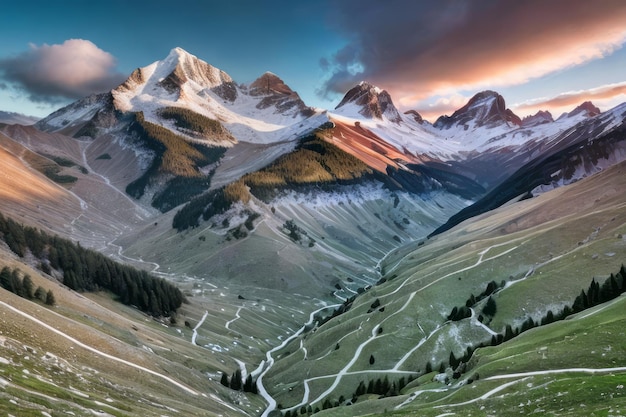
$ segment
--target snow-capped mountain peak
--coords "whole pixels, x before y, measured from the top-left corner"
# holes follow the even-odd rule
[[[335,109],[335,113],[343,115],[352,115],[359,114],[368,119],[385,119],[397,123],[401,121],[401,117],[392,100],[388,92],[367,82],[363,81],[346,93],[343,99]]]
[[[115,98],[115,103],[117,108],[124,111],[133,110],[133,98],[144,93],[162,97],[174,95],[178,97],[167,97],[175,100],[184,98],[183,85],[188,84],[196,93],[204,89],[217,89],[216,93],[225,99],[233,100],[237,97],[232,78],[223,71],[208,64],[182,49],[177,47],[171,50],[167,57],[148,66],[136,69],[126,81],[112,92]]]
[[[160,124],[175,131],[169,122],[161,120],[158,110],[167,107],[182,107],[224,124],[237,140],[263,143],[286,140],[301,136],[304,132],[299,132],[300,127],[304,130],[313,129],[326,121],[321,119],[306,123],[298,123],[315,114],[314,110],[305,105],[297,93],[290,88],[275,74],[267,72],[249,86],[240,86],[226,73],[180,48],[173,48],[166,58],[134,71],[127,81],[112,91],[116,109],[123,111],[142,111],[147,121]],[[284,129],[289,126],[294,128]]]
[[[586,118],[597,116],[601,113],[600,109],[594,105],[591,101],[585,101],[570,112],[568,113],[563,113],[559,118],[559,119],[567,117],[568,118],[579,116]]]
[[[250,84],[248,91],[251,96],[262,97],[261,101],[257,104],[257,108],[261,109],[265,109],[272,106],[276,107],[277,112],[282,113],[293,112],[294,118],[296,115],[309,116],[315,112],[303,102],[298,94],[294,91],[279,77],[275,74],[270,72],[266,72]]]
[[[265,95],[274,93],[287,94],[293,94],[294,92],[290,87],[285,84],[283,80],[273,73],[268,71],[266,72],[250,84],[249,88],[252,95]]]
[[[468,125],[471,121],[478,127],[495,127],[499,125],[506,125],[513,127],[521,125],[521,119],[510,110],[506,108],[504,98],[496,92],[488,90],[477,93],[471,98],[466,105],[454,112],[452,116],[441,116],[435,123],[435,127],[442,129],[448,129],[453,126]]]

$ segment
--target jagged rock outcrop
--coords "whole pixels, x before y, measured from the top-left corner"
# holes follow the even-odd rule
[[[522,119],[521,127],[530,127],[537,126],[542,124],[555,122],[552,115],[549,111],[545,111],[539,110],[536,114],[527,116]]]

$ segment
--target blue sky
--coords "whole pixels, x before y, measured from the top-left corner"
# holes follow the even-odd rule
[[[277,74],[310,105],[332,109],[350,87],[364,79],[389,91],[399,109],[416,109],[430,120],[459,108],[476,92],[487,89],[499,91],[512,109],[522,116],[547,108],[555,117],[589,98],[603,110],[626,101],[626,50],[626,1],[534,0],[419,1],[407,0],[214,1],[210,0],[60,1],[21,1],[4,3],[0,23],[0,110],[42,116],[89,93],[106,91],[116,86],[135,69],[166,57],[173,47],[180,47],[228,73],[236,82],[249,83],[267,70]]]

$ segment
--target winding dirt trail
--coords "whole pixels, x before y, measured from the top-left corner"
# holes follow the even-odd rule
[[[199,329],[206,319],[209,313],[206,310],[202,318],[201,319],[193,329],[193,333],[192,335],[191,342],[192,344],[197,345],[196,340],[198,335],[197,330]]]
[[[269,403],[262,415],[262,417],[268,417],[271,412],[276,409],[277,402],[267,391],[263,384],[263,378],[271,368],[275,361],[271,354],[283,348],[289,343],[296,338],[303,332],[305,328],[313,323],[315,314],[321,311],[332,308],[337,308],[342,304],[335,304],[322,307],[310,313],[309,321],[304,324],[301,328],[285,340],[279,345],[270,350],[266,354],[266,359],[265,363],[266,367],[259,375],[257,379],[257,386],[259,394]]]

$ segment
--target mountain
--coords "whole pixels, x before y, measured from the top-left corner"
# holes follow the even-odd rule
[[[527,116],[522,119],[521,127],[531,127],[536,126],[541,124],[550,123],[554,122],[554,119],[549,111],[543,111],[539,110],[536,114]]]
[[[28,125],[33,124],[39,120],[39,118],[18,113],[10,112],[0,111],[0,123],[13,124],[17,124]]]
[[[578,116],[587,117],[593,117],[598,115],[602,112],[591,102],[587,101],[580,105],[570,112],[562,114],[558,119],[564,118],[568,118]]]
[[[415,110],[410,110],[403,113],[406,115],[408,115],[412,117],[414,121],[420,124],[422,124],[426,122],[419,113]]]
[[[297,94],[290,89],[277,77],[266,74],[248,86],[237,85],[228,74],[208,64],[180,48],[174,48],[165,59],[135,70],[126,81],[109,93],[84,99],[59,110],[38,123],[40,129],[48,131],[62,131],[74,135],[78,129],[71,131],[67,127],[88,125],[87,133],[94,133],[94,129],[111,129],[112,125],[93,118],[98,114],[105,111],[110,114],[142,113],[147,122],[160,124],[172,132],[189,140],[202,140],[208,146],[229,146],[238,141],[257,143],[269,143],[292,139],[311,130],[324,123],[324,119],[303,103]],[[230,135],[216,135],[214,131],[205,132],[197,123],[191,125],[169,115],[163,116],[162,112],[171,107],[195,113],[208,123],[225,127]],[[258,88],[264,79],[271,81],[270,89]]]
[[[519,126],[522,124],[520,118],[507,108],[503,97],[494,91],[484,91],[473,96],[467,104],[452,114],[452,116],[442,116],[435,122],[434,126],[441,129],[449,129],[454,126],[462,126],[467,129],[471,125],[478,127],[492,127],[503,124],[509,126]]]
[[[267,72],[250,84],[249,89],[250,95],[264,97],[257,105],[258,108],[263,109],[270,107],[275,107],[278,112],[285,113],[293,109],[297,111],[301,115],[306,117],[314,115],[314,110],[306,105],[301,99],[298,94],[289,87],[279,77],[272,73]]]
[[[456,214],[446,223],[433,232],[432,236],[449,229],[469,218],[492,210],[516,198],[527,198],[536,193],[572,183],[602,170],[623,160],[626,155],[626,143],[624,134],[626,130],[626,122],[621,116],[626,110],[626,105],[620,105],[612,110],[581,123],[560,135],[558,142],[520,168],[512,175],[477,202]]]
[[[0,160],[7,174],[0,177],[0,278],[3,320],[0,385],[6,388],[1,410],[12,415],[32,414],[217,415],[375,414],[435,415],[463,413],[500,415],[509,410],[578,414],[604,408],[606,391],[619,406],[623,348],[623,289],[625,176],[624,104],[597,115],[589,103],[556,120],[545,111],[519,121],[496,92],[480,92],[452,115],[430,125],[415,111],[399,113],[387,92],[364,81],[348,91],[335,110],[312,109],[277,75],[267,72],[248,85],[177,47],[166,58],[139,69],[114,90],[79,100],[32,125],[0,125]],[[175,310],[162,304],[165,288],[156,277],[177,285],[185,299]],[[55,291],[53,307],[27,296],[27,282]],[[48,241],[28,226],[24,231],[6,218],[60,237]],[[96,275],[103,285],[86,282],[75,292],[85,273]],[[120,263],[102,263],[96,253]],[[168,317],[154,317],[155,311],[167,311]],[[573,391],[571,380],[586,389]]]
[[[400,114],[394,105],[388,92],[366,82],[361,82],[346,93],[344,97],[336,107],[335,112],[339,114],[349,114],[354,111],[367,118],[384,119],[398,123],[401,119]]]

